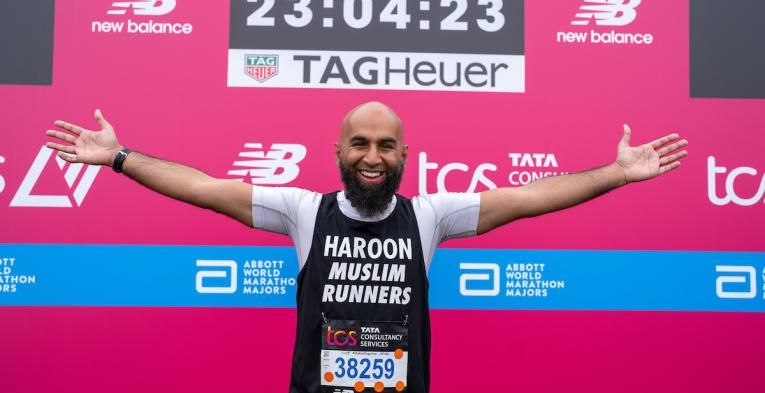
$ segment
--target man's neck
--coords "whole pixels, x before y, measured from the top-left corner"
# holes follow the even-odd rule
[[[346,197],[344,191],[340,191],[337,195],[337,200],[339,208],[344,215],[352,219],[359,221],[374,222],[383,220],[391,214],[395,208],[396,204],[396,198],[394,195],[384,211],[378,214],[371,216],[362,215],[351,203]]]

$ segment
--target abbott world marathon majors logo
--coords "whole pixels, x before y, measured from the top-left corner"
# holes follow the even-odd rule
[[[496,296],[534,298],[551,296],[555,291],[564,289],[566,284],[565,280],[547,278],[547,264],[532,262],[515,262],[502,265],[497,263],[475,262],[464,262],[460,264],[459,291],[461,295],[466,296],[492,297]]]
[[[37,279],[36,275],[25,274],[17,271],[19,264],[16,258],[0,256],[0,297],[4,294],[13,294],[18,292],[23,287],[33,286],[37,283]]]
[[[726,299],[754,299],[758,297],[758,282],[757,267],[750,265],[716,265],[715,269],[717,276],[715,283],[715,290],[717,298]],[[763,266],[761,276],[761,298],[765,300],[765,268]]]
[[[765,187],[765,171],[761,171],[749,166],[740,166],[730,169],[725,166],[718,166],[717,159],[713,156],[707,157],[708,200],[716,206],[724,206],[732,203],[739,206],[751,206],[764,203]],[[722,193],[717,189],[722,184]]]
[[[507,186],[521,186],[546,177],[568,174],[569,172],[560,170],[558,160],[554,153],[540,153],[514,152],[508,153],[506,158],[500,161],[503,164],[498,165],[493,162],[485,162],[472,166],[462,162],[438,162],[428,156],[428,152],[420,152],[418,159],[418,191],[422,196],[429,193],[450,192],[473,192]]]
[[[525,92],[525,76],[523,0],[421,0],[417,1],[395,0],[250,1],[232,0],[228,66],[228,87],[278,87],[460,91]]]
[[[618,45],[651,45],[654,41],[654,37],[651,33],[637,32],[624,32],[622,28],[635,22],[638,16],[638,7],[642,0],[580,0],[582,2],[570,23],[576,29],[568,31],[560,31],[556,33],[556,42],[560,44],[582,44],[587,43],[591,44]]]
[[[256,296],[263,295],[272,296],[277,295],[282,296],[287,294],[289,287],[296,287],[296,277],[288,276],[284,270],[284,260],[278,259],[251,259],[240,263],[234,260],[196,260],[197,272],[195,282],[195,290],[201,294],[240,294]],[[241,283],[238,277],[242,278]]]
[[[104,13],[111,18],[104,20],[95,20],[91,22],[91,32],[96,33],[150,34],[157,35],[187,35],[192,33],[193,27],[191,23],[186,22],[168,21],[166,17],[176,9],[176,0],[139,0],[135,1],[113,1]]]

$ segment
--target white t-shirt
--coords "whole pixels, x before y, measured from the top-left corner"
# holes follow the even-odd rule
[[[252,211],[254,228],[289,235],[295,245],[301,270],[305,263],[311,246],[316,217],[323,194],[293,187],[267,187],[253,186]],[[412,197],[413,208],[417,221],[427,270],[435,250],[439,243],[449,239],[472,236],[476,235],[480,205],[480,193],[439,193]],[[354,208],[341,190],[337,195],[338,205],[343,214],[355,220],[372,222],[384,219],[394,210],[397,198],[393,198],[384,212],[374,217],[364,217]]]

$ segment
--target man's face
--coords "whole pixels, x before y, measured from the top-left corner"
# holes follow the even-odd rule
[[[336,153],[346,191],[346,196],[356,208],[366,215],[373,215],[384,211],[400,184],[407,155],[407,148],[403,143],[403,136],[398,118],[391,110],[378,104],[370,104],[359,107],[346,119],[340,141],[336,144]]]

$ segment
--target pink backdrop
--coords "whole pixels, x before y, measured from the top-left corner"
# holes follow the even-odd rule
[[[765,211],[762,201],[750,206],[716,206],[708,200],[708,157],[714,156],[719,167],[754,167],[758,175],[737,177],[734,190],[743,198],[755,195],[765,170],[762,100],[689,98],[688,1],[643,1],[637,20],[619,31],[651,33],[656,39],[652,45],[630,46],[556,43],[556,32],[571,30],[570,22],[581,1],[525,2],[526,93],[459,93],[367,90],[227,88],[226,84],[229,4],[181,1],[167,20],[192,23],[192,35],[164,36],[91,33],[91,21],[107,19],[108,0],[56,2],[53,86],[0,86],[0,101],[5,139],[0,148],[5,189],[0,191],[1,243],[229,245],[291,245],[289,238],[250,230],[230,220],[156,195],[103,168],[80,206],[69,208],[21,208],[8,206],[57,118],[93,128],[92,109],[101,108],[126,146],[225,177],[245,143],[300,143],[309,150],[292,185],[324,192],[341,187],[332,151],[343,113],[364,100],[381,100],[397,110],[404,122],[410,155],[401,193],[414,196],[422,180],[435,192],[436,174],[433,170],[423,180],[417,158],[422,151],[434,163],[462,162],[473,168],[488,161],[499,168],[488,176],[499,186],[508,185],[506,175],[514,169],[507,153],[554,153],[560,171],[577,171],[611,162],[623,123],[631,124],[634,144],[647,142],[675,130],[690,141],[690,155],[676,172],[650,182],[633,185],[571,210],[519,222],[478,238],[448,242],[446,248],[734,251],[765,251],[762,240]],[[765,346],[765,315],[756,313],[651,312],[433,311],[432,392],[483,391],[764,391],[760,370]],[[287,391],[295,318],[294,309],[27,307],[0,307],[0,384],[2,392],[95,391]],[[472,173],[453,172],[446,180],[449,191],[465,191]],[[60,176],[40,177],[36,192],[67,190]],[[717,176],[718,195],[724,195],[725,176]]]

